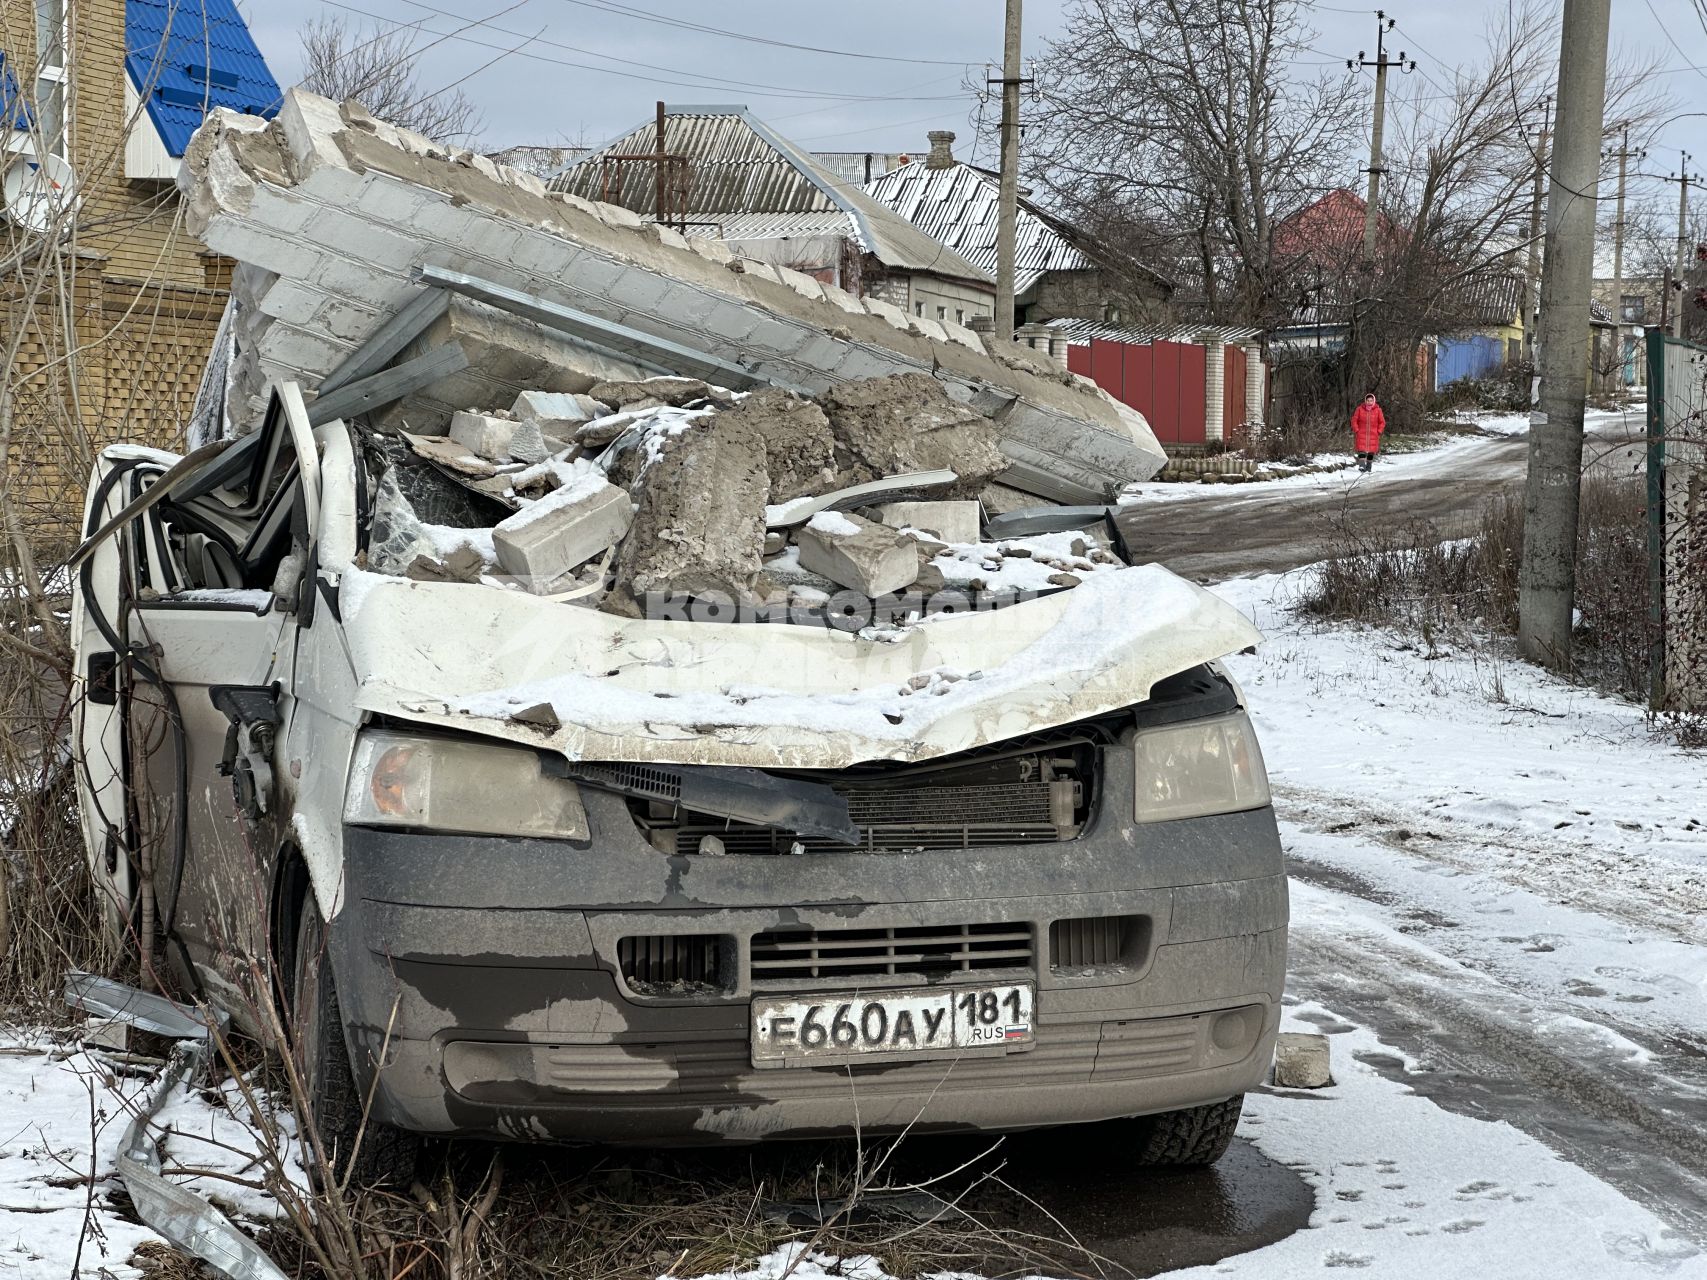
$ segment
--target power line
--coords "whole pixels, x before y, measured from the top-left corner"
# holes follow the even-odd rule
[[[981,64],[985,59],[957,60],[926,59],[874,54],[806,45],[738,32],[672,17],[651,13],[609,0],[560,0],[581,7],[682,29],[695,31],[723,38],[788,49],[857,59],[926,65],[964,67]]]
[[[431,35],[537,62],[671,87],[703,89],[725,94],[737,87],[748,96],[795,100],[858,102],[902,101],[953,101],[964,95],[827,94],[779,87],[762,87],[749,84],[694,82],[684,81],[682,76],[695,73],[673,73],[670,79],[619,70],[607,66],[578,62],[481,40],[465,35],[433,32],[421,26],[367,10],[341,0],[321,0],[322,4],[401,29],[421,30]],[[516,37],[524,33],[507,32]]]
[[[681,77],[691,77],[710,82],[719,82],[738,89],[760,88],[812,96],[813,90],[796,87],[758,84],[748,79],[732,79],[680,68],[642,62],[544,37],[504,28],[487,19],[471,19],[466,25],[480,27],[498,35],[529,39],[532,43],[545,45],[569,52]],[[408,4],[437,16],[455,21],[462,21],[462,15],[437,7],[422,0],[403,0]],[[892,100],[892,95],[847,95],[845,100]],[[939,77],[926,84],[939,83],[954,77]]]

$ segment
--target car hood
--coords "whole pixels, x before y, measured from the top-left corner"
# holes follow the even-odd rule
[[[350,569],[340,583],[340,605],[361,711],[530,744],[579,760],[831,769],[877,760],[923,761],[1139,703],[1158,679],[1257,643],[1261,634],[1237,609],[1156,564],[1094,573],[1074,588],[998,609],[937,617],[890,633],[853,635],[817,626],[629,619],[487,586],[406,580]]]

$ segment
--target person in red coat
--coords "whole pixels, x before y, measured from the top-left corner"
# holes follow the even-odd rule
[[[1351,422],[1354,437],[1359,469],[1364,472],[1369,472],[1380,447],[1380,438],[1385,430],[1385,416],[1376,399],[1375,392],[1369,392],[1353,412]]]

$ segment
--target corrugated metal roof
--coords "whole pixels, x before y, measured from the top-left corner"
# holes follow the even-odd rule
[[[895,169],[911,153],[903,152],[896,153],[861,151],[813,151],[812,156],[816,162],[840,181],[855,184],[863,184]]]
[[[183,155],[190,137],[212,107],[225,107],[246,114],[272,118],[281,103],[281,91],[233,0],[126,0],[126,70],[168,152],[176,158]]]
[[[796,213],[746,213],[708,217],[706,221],[717,223],[716,227],[693,228],[697,234],[721,233],[721,238],[728,241],[839,237],[847,234],[848,224],[847,215],[839,210]]]
[[[1066,336],[1073,343],[1084,343],[1093,338],[1137,344],[1144,344],[1160,341],[1187,343],[1196,342],[1205,332],[1213,332],[1224,342],[1246,342],[1256,339],[1262,331],[1254,326],[1229,326],[1186,323],[1169,326],[1125,326],[1084,319],[1058,318],[1047,322],[1047,327]]]
[[[993,276],[997,266],[997,209],[999,185],[994,176],[965,163],[935,170],[915,161],[865,184],[864,191],[934,238],[947,245]],[[1094,270],[1099,266],[1023,203],[1016,219],[1016,297],[1028,293],[1046,271]]]
[[[841,181],[804,152],[757,120],[743,105],[666,107],[665,151],[690,157],[693,178],[685,217],[694,222],[721,221],[724,214],[840,214],[843,233],[890,267],[992,284],[993,277],[863,192],[859,186]],[[645,214],[655,208],[654,166],[639,164],[612,166],[613,186],[617,167],[623,170],[620,190],[603,191],[603,156],[647,154],[656,150],[655,121],[646,121],[572,165],[554,180],[552,186],[594,200],[605,199]]]

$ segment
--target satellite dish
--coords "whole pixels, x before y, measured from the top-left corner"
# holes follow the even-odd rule
[[[63,158],[53,155],[36,156],[21,155],[8,166],[0,183],[0,193],[7,216],[22,227],[40,234],[49,231],[60,218],[75,211],[78,202],[76,178],[70,166]]]

